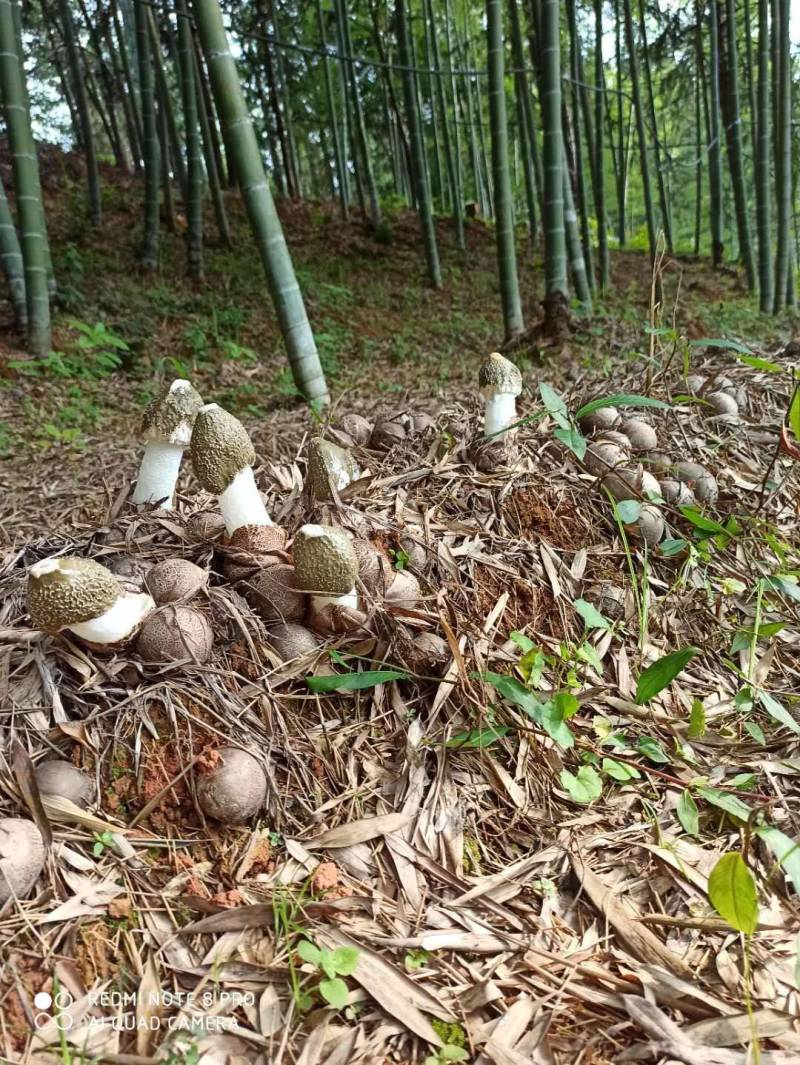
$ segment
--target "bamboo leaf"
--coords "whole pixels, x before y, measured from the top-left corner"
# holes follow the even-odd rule
[[[709,900],[720,915],[736,930],[750,935],[755,931],[758,921],[758,900],[755,880],[739,851],[722,855],[709,876],[708,887]]]
[[[590,603],[583,599],[578,599],[573,602],[574,608],[583,619],[587,629],[600,629],[607,630],[611,628],[611,623]]]
[[[698,795],[719,809],[740,820],[746,822],[750,819],[752,811],[750,807],[740,799],[729,793],[717,788],[705,785],[697,785],[695,790]]]
[[[636,699],[637,703],[644,704],[649,702],[675,679],[690,661],[698,654],[700,649],[696,647],[690,647],[664,656],[646,668],[640,676],[637,684]]]
[[[361,690],[391,681],[408,679],[409,674],[399,670],[380,670],[374,671],[353,672],[348,674],[342,674],[319,676],[310,675],[305,677],[306,686],[313,692],[319,693],[346,690]]]
[[[788,419],[789,425],[796,439],[800,440],[800,388],[796,388],[790,406],[788,414]]]
[[[766,844],[773,854],[796,891],[800,894],[800,842],[795,841],[778,829],[764,825],[755,832]]]
[[[670,405],[664,401],[649,397],[635,394],[615,394],[593,400],[579,408],[575,415],[576,419],[582,418],[598,410],[608,406],[625,407],[652,408],[669,409]]]
[[[676,810],[677,816],[685,832],[690,835],[697,836],[699,831],[699,814],[697,805],[690,791],[686,789],[682,794],[678,802]]]
[[[698,338],[689,341],[689,347],[694,348],[701,348],[710,347],[733,351],[740,354],[751,355],[751,350],[748,346],[737,341],[725,338]]]

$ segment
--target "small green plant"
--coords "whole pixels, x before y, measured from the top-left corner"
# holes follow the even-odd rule
[[[342,1009],[347,1005],[348,987],[342,977],[353,974],[357,966],[359,953],[355,947],[340,947],[333,950],[318,947],[306,938],[297,943],[296,952],[304,962],[314,967],[315,973],[319,978],[315,989],[321,998],[335,1009]],[[311,997],[307,991],[304,994],[304,1003],[311,1004]]]
[[[106,849],[113,846],[114,842],[113,835],[110,831],[106,830],[101,833],[94,833],[94,840],[93,853],[94,857],[100,857]]]
[[[424,1059],[423,1065],[442,1065],[449,1062],[462,1062],[467,1060],[469,1056],[467,1051],[463,1048],[452,1044],[446,1044]]]

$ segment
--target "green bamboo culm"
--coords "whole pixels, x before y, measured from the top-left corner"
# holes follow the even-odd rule
[[[27,322],[26,292],[23,259],[17,232],[10,209],[2,180],[0,180],[0,261],[8,286],[16,326],[21,329],[25,329]]]
[[[722,265],[724,254],[724,208],[722,184],[720,109],[719,54],[719,42],[716,0],[709,0],[709,10],[708,14],[710,47],[709,60],[710,99],[709,108],[710,123],[709,166],[709,191],[712,250],[712,262],[715,267]]]
[[[187,225],[186,238],[188,275],[193,279],[200,279],[203,274],[203,199],[204,183],[203,162],[198,117],[197,96],[195,83],[192,32],[185,0],[177,0],[178,36],[178,54],[187,160],[187,194],[186,209]]]
[[[329,124],[333,137],[334,154],[339,200],[342,217],[346,220],[348,213],[348,206],[346,194],[346,187],[345,164],[335,99],[324,14],[321,0],[316,0],[316,12],[321,46],[324,53],[323,62],[323,67]]]
[[[637,45],[634,35],[634,29],[631,8],[631,0],[623,0],[623,7],[627,48],[628,52],[633,106],[635,114],[645,216],[651,260],[655,260],[656,250],[656,230],[647,150],[648,144],[640,84]]]
[[[429,280],[435,288],[441,287],[442,279],[425,157],[425,149],[417,104],[417,95],[414,72],[412,68],[408,23],[404,0],[397,0],[395,11],[399,53],[402,72],[405,109],[411,144],[412,180],[416,198],[425,252]]]
[[[592,302],[591,291],[578,221],[578,216],[574,203],[572,188],[567,167],[563,165],[562,174],[566,241],[569,257],[569,264],[575,290],[575,294],[585,310],[590,311]]]
[[[51,328],[48,277],[49,254],[35,143],[32,133],[21,56],[18,48],[11,0],[0,0],[0,85],[12,158],[12,165],[24,270],[27,318],[27,346],[31,355],[41,358],[49,354],[51,347]]]
[[[232,242],[214,145],[214,137],[206,107],[202,84],[202,74],[198,52],[193,37],[192,42],[192,58],[197,111],[202,135],[202,142],[206,174],[210,191],[220,240],[224,247],[230,247]]]
[[[328,388],[291,259],[267,180],[255,133],[249,115],[217,0],[192,0],[197,28],[207,60],[212,91],[223,128],[231,160],[263,266],[297,388],[309,403],[322,407],[329,402]]]
[[[517,0],[508,0],[509,24],[514,70],[515,98],[517,111],[520,147],[523,156],[522,160],[526,202],[531,240],[535,242],[537,233],[537,181],[535,160],[537,152],[536,135],[530,91],[525,70],[525,61]]]
[[[560,0],[541,0],[542,111],[544,173],[545,288],[547,296],[558,292],[567,297],[567,259],[564,202],[564,165],[561,109],[560,8]]]
[[[372,225],[377,228],[381,224],[382,216],[372,163],[356,67],[352,60],[353,46],[350,31],[351,18],[348,9],[347,0],[338,0],[340,12],[343,39],[347,57],[347,75],[350,87],[355,129],[356,145],[362,161],[366,195],[369,202],[369,218]]]
[[[740,257],[744,264],[749,290],[754,292],[756,285],[756,272],[751,241],[747,197],[745,187],[737,48],[736,39],[736,14],[734,0],[725,0],[725,39],[726,43],[725,114],[729,162],[734,198]]]
[[[140,106],[142,128],[142,145],[144,156],[144,207],[141,261],[144,269],[155,269],[158,263],[159,231],[159,208],[160,154],[155,105],[154,79],[148,23],[149,9],[143,3],[135,2],[134,9],[136,46],[139,80]]]
[[[594,148],[595,158],[594,168],[595,182],[594,192],[596,217],[598,230],[598,253],[600,268],[600,291],[602,295],[608,290],[610,282],[610,265],[605,200],[603,134],[603,121],[606,108],[602,45],[603,31],[603,0],[594,0],[595,30],[595,140]]]
[[[432,58],[435,71],[435,88],[443,137],[443,143],[455,233],[459,249],[465,249],[463,214],[463,196],[461,188],[460,170],[454,155],[450,132],[450,125],[446,102],[444,73],[441,66],[439,46],[432,0],[428,4]]]
[[[488,83],[492,166],[493,170],[496,242],[500,288],[505,334],[507,340],[521,333],[524,327],[520,299],[516,259],[512,194],[508,163],[508,139],[506,110],[504,49],[501,0],[486,0]]]
[[[755,158],[755,186],[758,247],[759,301],[760,310],[764,313],[771,313],[773,298],[773,284],[771,238],[770,181],[770,126],[771,122],[770,83],[769,0],[758,0],[757,107]]]
[[[777,91],[774,111],[775,121],[775,148],[777,219],[777,238],[773,313],[779,313],[786,303],[789,279],[792,202],[791,132],[792,128],[791,101],[790,4],[790,0],[775,0],[773,32],[776,38],[775,57],[777,61]]]
[[[96,150],[86,89],[86,83],[81,69],[80,56],[69,0],[59,0],[59,12],[71,83],[81,134],[81,147],[85,157],[87,176],[88,199],[90,220],[93,225],[99,225],[102,217],[101,195]]]

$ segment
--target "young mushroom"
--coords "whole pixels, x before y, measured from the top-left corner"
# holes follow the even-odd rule
[[[342,431],[346,433],[355,443],[361,446],[368,446],[373,428],[372,424],[365,418],[361,415],[354,413],[347,413],[342,417],[340,425]]]
[[[706,468],[700,464],[690,461],[683,461],[676,464],[674,468],[674,476],[681,482],[691,489],[697,501],[701,503],[712,503],[716,500],[718,493],[718,486],[714,475]]]
[[[255,482],[253,467],[256,457],[254,447],[246,430],[240,421],[216,404],[208,404],[201,407],[197,415],[191,439],[191,455],[195,475],[205,489],[217,495],[221,513],[229,536],[242,526],[264,526],[272,523]]]
[[[208,585],[208,572],[185,558],[165,559],[151,568],[145,578],[145,585],[158,606],[174,602],[188,602]]]
[[[45,856],[44,843],[38,828],[31,820],[20,818],[0,818],[0,906],[11,898],[23,898],[29,893],[44,868]]]
[[[202,405],[202,399],[188,381],[179,379],[173,381],[146,409],[143,416],[141,433],[145,448],[132,500],[133,504],[158,503],[165,509],[171,508],[184,450],[189,446],[195,418]]]
[[[361,620],[357,593],[355,586],[358,573],[358,561],[352,542],[341,529],[312,524],[308,524],[300,528],[294,539],[293,548],[296,587],[311,594],[309,618],[312,627],[318,631],[335,631],[338,627],[349,628],[348,619],[354,623]]]
[[[77,806],[84,809],[93,803],[95,798],[94,782],[85,774],[70,762],[62,759],[49,759],[38,764],[35,769],[35,777],[41,795],[53,796],[67,799]]]
[[[579,425],[582,432],[587,435],[613,429],[620,420],[620,415],[618,409],[612,405],[601,407],[579,419]]]
[[[265,774],[259,761],[245,750],[235,747],[225,747],[216,752],[220,762],[198,776],[196,786],[198,803],[206,815],[221,822],[236,825],[248,820],[261,810],[266,800],[267,782]]]
[[[144,623],[137,641],[136,648],[141,658],[148,663],[170,663],[189,660],[202,665],[210,658],[213,648],[213,630],[205,615],[193,607],[180,605],[167,605],[151,614]]]
[[[112,573],[95,561],[78,557],[47,558],[31,566],[28,572],[27,605],[33,624],[43,632],[54,635],[66,629],[91,644],[113,647],[129,639],[155,607],[153,598],[147,593],[127,592]]]
[[[506,430],[517,420],[516,405],[516,398],[522,392],[522,378],[519,368],[499,353],[493,352],[484,361],[481,366],[478,379],[481,392],[485,399],[483,434],[485,438],[495,438]]]
[[[283,563],[279,563],[259,570],[239,588],[243,591],[246,599],[264,621],[268,623],[283,621],[299,621],[304,617],[307,604],[306,597],[296,586],[294,566]]]
[[[658,439],[655,429],[648,423],[638,418],[628,418],[621,423],[621,431],[628,438],[632,450],[637,453],[655,450],[658,445]]]
[[[275,626],[270,629],[269,636],[270,645],[283,662],[288,662],[312,653],[320,648],[321,642],[311,631],[301,624],[287,622]]]
[[[308,457],[307,480],[311,498],[316,501],[333,501],[333,490],[340,492],[359,477],[361,472],[354,458],[348,450],[328,441],[321,437],[315,437],[310,440],[308,446]]]
[[[625,525],[626,532],[634,538],[642,539],[648,547],[652,548],[656,547],[663,537],[665,530],[665,524],[663,516],[657,507],[650,505],[646,505],[641,508],[638,518],[634,521]]]

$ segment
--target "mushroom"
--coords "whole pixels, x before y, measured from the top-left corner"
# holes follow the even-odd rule
[[[659,509],[651,505],[644,505],[635,521],[625,525],[626,532],[637,538],[643,539],[648,547],[654,547],[658,545],[665,531],[665,522]]]
[[[706,417],[717,422],[732,424],[739,420],[739,407],[735,397],[724,391],[716,391],[708,394],[705,398],[708,405],[705,409]]]
[[[54,557],[42,560],[30,567],[28,574],[27,605],[33,624],[42,631],[54,635],[66,629],[82,639],[95,645],[114,646],[130,638],[155,607],[154,599],[147,593],[127,592],[112,573],[95,561],[78,557]]]
[[[667,455],[661,452],[655,451],[649,451],[639,456],[645,468],[658,473],[664,473],[670,470],[673,465],[672,459]]]
[[[517,420],[516,407],[516,397],[522,392],[522,377],[519,368],[499,353],[494,351],[486,358],[481,366],[478,379],[481,392],[485,399],[483,436],[491,439],[501,434]]]
[[[319,649],[321,645],[320,640],[309,630],[304,626],[296,623],[288,622],[276,626],[269,631],[269,643],[284,663],[307,655]]]
[[[186,528],[191,539],[200,542],[218,540],[225,532],[225,524],[220,514],[214,511],[198,511],[187,520]]]
[[[224,547],[223,573],[228,580],[235,582],[251,576],[258,571],[281,562],[285,560],[284,551],[286,543],[286,532],[282,527],[274,525],[246,525],[239,528],[229,537]]]
[[[654,476],[639,466],[633,468],[627,467],[617,468],[604,476],[602,483],[609,491],[615,500],[620,501],[630,499],[652,498],[661,499],[660,485]]]
[[[368,540],[357,539],[352,542],[352,546],[358,561],[358,578],[370,595],[382,595],[395,578],[396,574],[388,557]]]
[[[411,657],[418,672],[438,672],[441,667],[452,658],[452,653],[446,640],[437,634],[430,632],[422,632],[413,638],[413,651]]]
[[[193,607],[180,605],[167,605],[151,614],[145,621],[138,638],[136,648],[142,659],[149,663],[170,663],[190,659],[200,665],[210,658],[213,648],[213,630],[205,615]]]
[[[421,435],[425,433],[430,429],[436,429],[436,419],[431,415],[426,412],[418,412],[410,416],[410,430],[413,435]]]
[[[633,452],[643,452],[655,450],[659,444],[656,432],[650,424],[640,419],[634,418],[628,418],[621,423],[621,430],[629,440]]]
[[[252,467],[256,457],[250,437],[240,421],[216,404],[208,404],[201,407],[197,415],[191,439],[191,455],[195,475],[205,489],[217,495],[221,513],[229,536],[242,526],[272,525],[271,520],[256,485]]]
[[[602,477],[610,471],[615,469],[625,462],[628,456],[626,452],[617,444],[609,441],[597,440],[589,444],[583,459],[583,464],[588,471],[595,476]]]
[[[626,595],[624,589],[608,581],[604,581],[599,585],[589,590],[589,597],[594,603],[598,611],[605,617],[611,620],[624,620],[626,613]]]
[[[28,894],[44,868],[45,856],[44,842],[38,829],[34,822],[24,818],[1,818],[0,823],[0,906],[12,897],[22,898]]]
[[[615,425],[619,422],[620,417],[618,409],[611,405],[600,408],[580,418],[579,425],[582,431],[586,434],[598,433],[607,430],[613,430]]]
[[[187,602],[207,586],[208,580],[208,572],[190,561],[178,558],[164,560],[150,569],[145,578],[146,587],[158,606],[174,602]]]
[[[309,524],[302,527],[295,536],[293,547],[296,587],[311,594],[309,614],[312,628],[323,631],[338,629],[337,619],[342,622],[341,627],[349,627],[344,619],[348,610],[360,614],[355,584],[358,574],[358,560],[351,541],[343,531],[337,528]],[[337,610],[345,613],[333,613]]]
[[[676,464],[674,468],[674,473],[677,479],[691,488],[698,502],[705,503],[712,503],[716,500],[718,493],[718,488],[716,480],[712,473],[700,464],[690,461],[683,461]]]
[[[304,617],[308,599],[296,588],[295,577],[295,568],[291,565],[281,563],[259,570],[242,587],[246,599],[266,623],[281,621],[297,621]]]
[[[219,762],[211,769],[198,775],[196,786],[198,803],[206,815],[223,823],[238,824],[248,820],[260,811],[265,803],[267,791],[267,780],[260,762],[252,755],[243,749],[235,747],[224,747],[217,751]]]
[[[689,506],[695,503],[695,496],[689,485],[678,480],[666,478],[659,482],[662,496],[665,502],[673,506]]]
[[[77,806],[84,809],[93,803],[95,798],[94,782],[69,761],[61,759],[51,759],[38,763],[35,770],[35,777],[40,793],[67,799]]]
[[[333,501],[333,491],[340,492],[359,477],[361,472],[355,460],[348,450],[328,441],[321,437],[315,437],[310,440],[308,446],[308,457],[307,480],[311,497],[317,501]]]
[[[700,392],[706,383],[706,379],[703,375],[693,374],[686,377],[686,383],[687,391],[692,394],[696,394]]]
[[[370,447],[382,450],[387,450],[406,439],[407,433],[407,420],[402,416],[382,416],[377,419],[372,430],[369,443]]]
[[[350,436],[357,445],[366,446],[369,444],[373,428],[371,423],[367,419],[360,415],[355,413],[347,413],[342,417],[340,425],[343,432]]]
[[[202,405],[202,398],[187,380],[176,379],[146,408],[142,420],[141,433],[145,448],[132,500],[133,504],[160,503],[163,508],[170,510],[184,451],[190,443],[195,418]]]

